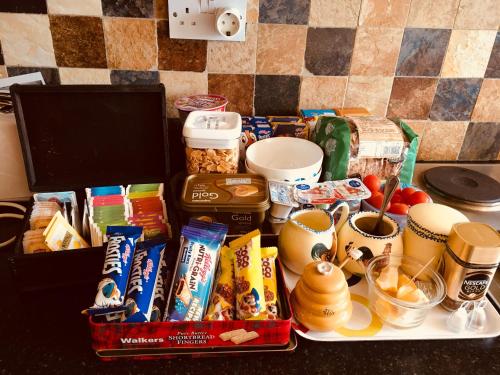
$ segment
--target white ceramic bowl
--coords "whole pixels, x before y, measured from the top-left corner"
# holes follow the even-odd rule
[[[259,174],[264,176],[269,180],[288,182],[294,183],[301,182],[318,182],[321,172],[321,167],[323,159],[323,151],[319,146],[312,142],[300,138],[284,137],[277,137],[262,140],[251,144],[246,151],[246,156],[247,170],[251,173]]]

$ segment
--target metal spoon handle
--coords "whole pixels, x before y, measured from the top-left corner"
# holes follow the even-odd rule
[[[399,185],[400,179],[396,176],[390,176],[387,181],[384,190],[384,197],[382,205],[373,231],[375,234],[379,234],[382,228],[381,227],[383,216],[385,213],[388,204],[392,198],[396,190]]]

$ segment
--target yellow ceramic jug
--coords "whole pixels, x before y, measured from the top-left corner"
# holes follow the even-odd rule
[[[330,260],[334,259],[337,248],[337,244],[336,229],[341,227],[347,219],[349,214],[349,207],[345,202],[341,202],[332,213],[319,209],[306,209],[298,211],[292,214],[281,230],[278,241],[280,260],[292,271],[300,275],[303,271],[305,266],[315,260]],[[342,210],[338,223],[334,225],[334,220],[333,215],[338,209]]]

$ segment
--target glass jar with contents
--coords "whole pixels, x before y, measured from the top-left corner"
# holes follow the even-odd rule
[[[238,173],[239,149],[239,140],[241,132],[241,117],[238,113],[232,112],[224,112],[194,111],[189,114],[183,128],[183,135],[185,140],[186,150],[186,166],[188,174],[205,173]]]

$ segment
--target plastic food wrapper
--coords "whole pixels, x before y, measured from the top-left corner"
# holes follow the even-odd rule
[[[283,205],[295,207],[298,207],[299,205],[294,198],[293,194],[293,190],[291,185],[287,183],[282,183],[275,181],[268,181],[269,188],[270,194],[270,198],[273,203],[277,203]]]
[[[140,237],[142,233],[142,227],[122,226],[109,226],[107,229],[107,240],[108,240],[105,258],[101,279],[98,285],[96,298],[93,306],[85,311],[91,315],[105,315],[111,312],[124,311],[123,304],[130,271],[134,256],[137,241]]]
[[[139,243],[135,252],[131,273],[129,279],[125,302],[126,309],[123,314],[121,320],[125,322],[145,322],[150,321],[159,273],[165,247],[165,242],[160,242],[152,240]]]
[[[69,223],[62,215],[59,210],[53,217],[49,224],[43,233],[43,237],[45,238],[45,243],[48,248],[53,251],[75,249],[86,248],[90,247],[87,243]]]
[[[221,251],[220,259],[219,274],[212,294],[210,303],[205,320],[234,320],[235,304],[234,273],[232,254],[231,248],[224,246]]]
[[[299,184],[294,186],[293,191],[293,196],[296,201],[301,204],[331,204],[339,200],[345,201],[366,199],[371,196],[370,190],[363,184],[361,180],[353,178],[354,179],[348,179],[336,181],[328,181],[323,183],[305,184]]]
[[[160,269],[158,273],[155,289],[153,304],[150,317],[150,322],[160,322],[163,316],[166,303],[165,295],[168,288],[167,282],[169,278],[169,272],[167,268],[167,264],[163,256],[160,263]]]
[[[391,175],[399,175],[401,183],[411,183],[415,164],[418,146],[418,137],[406,123],[400,120],[393,121],[380,117],[368,116],[370,117],[320,117],[317,123],[314,140],[325,152],[322,169],[323,173],[322,180],[339,180],[351,177],[359,177],[363,178],[367,175],[374,174],[384,181]]]
[[[233,260],[236,294],[236,306],[237,318],[241,320],[264,320],[263,314],[266,309],[264,295],[264,290],[261,259],[260,241],[261,235],[259,230],[255,230],[233,241],[229,244],[233,254]]]
[[[277,256],[278,250],[276,247],[266,247],[261,249],[261,259],[263,279],[266,310],[264,314],[266,319],[273,320],[278,319],[279,315],[277,299],[277,285],[276,266],[275,261]]]
[[[309,139],[313,139],[315,126],[320,116],[336,116],[336,112],[332,109],[301,109],[300,112],[303,120],[307,125],[309,129]]]
[[[173,304],[170,308],[168,319],[172,321],[202,321],[207,307],[212,287],[221,243],[221,238],[226,234],[219,232],[185,226],[182,229],[181,245],[179,252],[179,256],[173,284]]]

